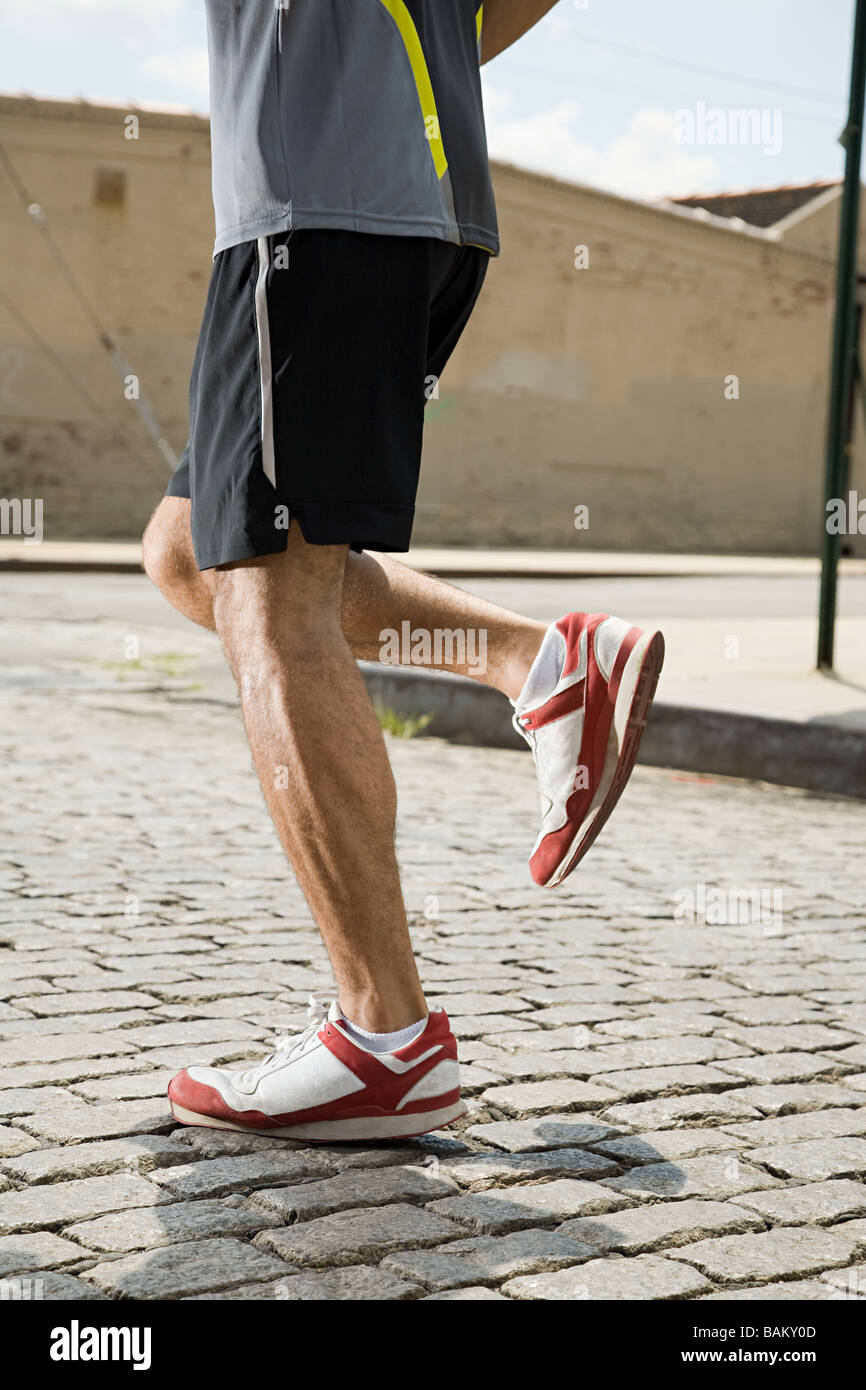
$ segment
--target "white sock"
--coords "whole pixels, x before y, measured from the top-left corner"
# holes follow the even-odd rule
[[[546,698],[555,687],[559,679],[562,670],[565,642],[555,625],[551,625],[545,635],[538,653],[529,671],[523,687],[516,701],[512,702],[515,708],[521,709],[532,703]]]
[[[343,1016],[339,1023],[351,1037],[368,1051],[375,1053],[391,1052],[409,1044],[420,1035],[427,1023],[427,1017],[401,1030],[388,1033],[371,1032],[351,1022]]]

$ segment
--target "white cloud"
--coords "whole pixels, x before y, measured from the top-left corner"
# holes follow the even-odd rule
[[[691,152],[675,140],[674,115],[660,108],[646,107],[633,114],[624,132],[601,147],[580,139],[577,133],[580,104],[566,99],[522,118],[510,115],[512,100],[510,92],[484,84],[485,117],[491,157],[571,181],[604,188],[628,197],[652,200],[669,195],[680,195],[719,186],[720,168],[713,154]]]
[[[720,186],[721,170],[715,156],[705,153],[692,153],[675,140],[673,113],[657,108],[645,108],[634,115],[623,135],[614,139],[603,153],[604,161],[612,165],[612,177],[629,185],[625,190],[635,196],[650,198],[682,195]]]
[[[209,88],[208,73],[208,56],[206,47],[187,49],[178,53],[158,55],[144,61],[141,65],[141,71],[147,75],[207,98]]]

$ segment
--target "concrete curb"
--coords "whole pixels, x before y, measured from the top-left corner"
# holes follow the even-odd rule
[[[445,577],[469,579],[526,579],[766,577],[818,576],[820,568],[818,557],[681,554],[637,552],[558,550],[478,550],[455,547],[420,547],[415,547],[398,557],[407,566]],[[0,537],[0,572],[74,572],[141,573],[141,546],[136,541],[45,541],[36,546]],[[866,560],[846,557],[840,562],[842,575],[866,575]]]
[[[800,721],[743,710],[680,705],[656,701],[641,746],[640,762],[647,765],[768,782],[814,791],[866,799],[866,732],[826,720]],[[434,715],[425,733],[461,743],[526,750],[526,744],[510,724],[510,704],[502,694],[458,676],[359,663],[371,697],[403,716]]]

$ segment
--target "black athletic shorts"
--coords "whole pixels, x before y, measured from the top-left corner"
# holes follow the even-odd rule
[[[191,499],[192,538],[199,570],[286,549],[289,522],[296,519],[307,542],[348,545],[357,550],[404,551],[409,548],[420,465],[424,408],[474,306],[490,257],[481,247],[455,245],[436,238],[381,235],[340,230],[300,229],[227,248],[215,259],[191,376],[189,440],[166,492]]]

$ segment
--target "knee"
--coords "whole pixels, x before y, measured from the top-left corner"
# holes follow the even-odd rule
[[[243,702],[285,698],[297,684],[306,684],[325,669],[345,647],[337,609],[331,604],[317,602],[308,595],[306,602],[298,601],[298,595],[282,594],[278,606],[254,592],[240,593],[222,590],[214,600],[215,625]]]
[[[298,528],[292,525],[285,550],[211,570],[208,579],[213,602],[214,624],[243,698],[272,687],[281,689],[309,678],[314,669],[343,659],[348,651],[341,630],[342,593],[346,554],[343,547],[306,544]]]
[[[336,644],[345,645],[339,623],[329,610],[312,608],[305,613],[290,607],[276,619],[252,603],[239,608],[228,605],[215,609],[216,628],[242,699],[251,700],[260,696],[283,695],[298,682],[308,682],[315,673],[324,669],[334,654]]]
[[[167,498],[163,501],[154,513],[142,537],[142,565],[149,578],[164,593],[187,585],[196,571],[189,532],[188,518],[178,514],[178,509],[167,504],[178,502],[182,499]]]

